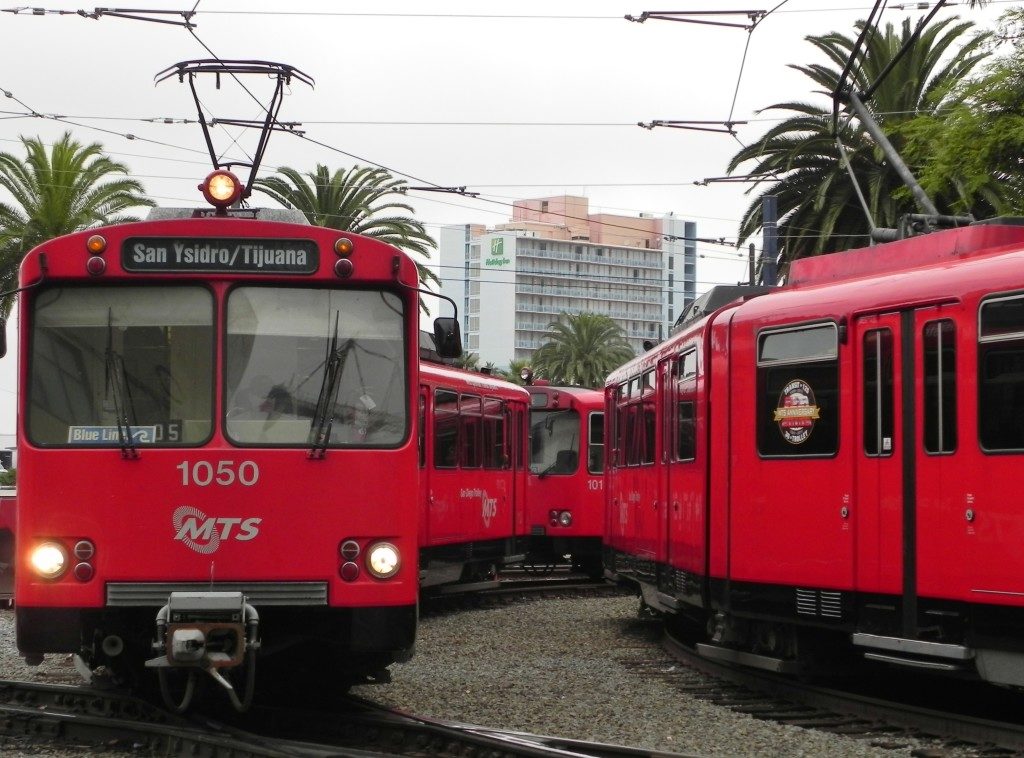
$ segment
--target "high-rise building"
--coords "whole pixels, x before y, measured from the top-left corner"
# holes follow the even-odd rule
[[[588,199],[569,195],[515,201],[512,221],[489,228],[478,224],[446,226],[440,232],[440,275],[443,294],[456,301],[466,349],[479,355],[480,363],[492,362],[503,367],[512,359],[528,359],[541,344],[548,325],[562,313],[590,312],[607,315],[622,327],[636,353],[643,352],[643,341],[664,339],[676,318],[696,297],[696,224],[670,214],[629,216],[589,213]]]

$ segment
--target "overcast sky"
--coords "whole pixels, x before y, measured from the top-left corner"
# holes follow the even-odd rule
[[[480,199],[412,191],[408,200],[434,237],[442,224],[506,222],[514,199],[568,193],[588,196],[592,213],[672,213],[697,222],[698,236],[734,241],[739,218],[748,203],[744,185],[694,182],[724,175],[729,158],[744,144],[754,141],[778,116],[756,111],[779,101],[826,100],[810,91],[810,81],[786,64],[824,62],[803,37],[835,31],[853,34],[853,22],[866,16],[873,3],[863,0],[787,0],[749,34],[744,29],[655,20],[632,24],[623,17],[653,10],[683,11],[775,8],[779,3],[679,0],[648,5],[645,0],[399,1],[229,0],[132,1],[131,8],[195,10],[193,33],[180,26],[105,16],[95,20],[75,14],[95,8],[55,1],[42,7],[59,13],[0,12],[0,89],[8,96],[0,102],[0,150],[23,156],[19,136],[40,136],[49,143],[69,129],[80,142],[98,142],[144,184],[147,193],[162,205],[201,205],[196,184],[211,168],[189,88],[173,79],[154,86],[155,74],[180,61],[205,58],[268,60],[294,66],[316,81],[313,88],[293,82],[281,108],[279,120],[301,122],[309,140],[275,133],[264,158],[261,176],[284,164],[306,172],[320,162],[332,168],[380,164],[415,185],[465,186]],[[199,82],[206,117],[257,119],[263,110],[236,82],[224,78],[218,91],[212,77]],[[726,246],[699,244],[698,291],[745,278],[744,255]],[[0,364],[0,435],[15,432],[16,369],[13,350]],[[217,154],[244,161],[254,148],[258,132],[228,127],[212,132]],[[729,134],[636,126],[654,120],[746,121]],[[1020,3],[992,1],[985,10],[970,10],[965,3],[949,3],[938,18],[958,14],[990,29],[1001,12]],[[268,79],[249,76],[242,81],[263,105],[273,90]],[[889,8],[882,19],[896,23],[926,12],[907,10]],[[749,19],[737,14],[717,19],[746,25]],[[9,344],[16,346],[16,318],[8,328]],[[48,118],[16,117],[31,110]],[[152,123],[167,118],[194,123]]]

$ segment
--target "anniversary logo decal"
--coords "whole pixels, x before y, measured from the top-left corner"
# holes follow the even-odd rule
[[[774,415],[774,420],[778,425],[783,438],[788,442],[795,445],[803,443],[811,436],[815,422],[820,418],[820,410],[815,401],[813,390],[805,381],[797,379],[789,382],[782,388]]]
[[[318,269],[319,251],[316,241],[308,240],[259,239],[244,238],[128,238],[123,244],[121,254],[122,266],[128,272],[186,272],[190,271],[268,274],[312,274]]]

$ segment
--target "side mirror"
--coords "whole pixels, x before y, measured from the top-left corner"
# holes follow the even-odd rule
[[[0,318],[0,358],[3,358],[6,354],[7,350],[6,335],[6,318]]]
[[[450,317],[439,317],[434,320],[434,339],[436,352],[443,358],[459,358],[463,352],[460,327],[457,319]]]

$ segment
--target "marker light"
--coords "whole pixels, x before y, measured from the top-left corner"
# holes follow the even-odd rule
[[[55,542],[44,542],[34,548],[30,556],[30,562],[35,572],[45,579],[55,579],[62,575],[67,567],[67,553],[63,546]]]
[[[104,273],[106,266],[104,258],[97,256],[91,256],[86,263],[86,269],[89,274],[93,276],[98,276]]]
[[[339,553],[347,561],[354,561],[358,556],[360,552],[360,548],[359,543],[355,540],[349,539],[342,542]]]
[[[224,209],[235,203],[242,195],[242,186],[240,180],[231,171],[217,170],[207,176],[199,187],[207,201],[219,209]]]
[[[95,546],[88,540],[79,540],[74,547],[74,554],[76,558],[82,561],[90,560],[95,555]]]
[[[354,272],[354,264],[349,258],[342,258],[335,262],[334,268],[335,274],[340,278],[350,278]]]
[[[340,257],[346,257],[352,254],[354,247],[353,242],[347,238],[338,238],[334,244],[334,252]]]
[[[87,240],[86,245],[88,252],[94,255],[100,255],[104,253],[107,247],[107,242],[103,236],[99,235],[92,235]]]
[[[390,578],[396,574],[400,566],[400,559],[398,549],[390,543],[377,543],[369,549],[367,560],[367,567],[371,574],[382,579]]]

